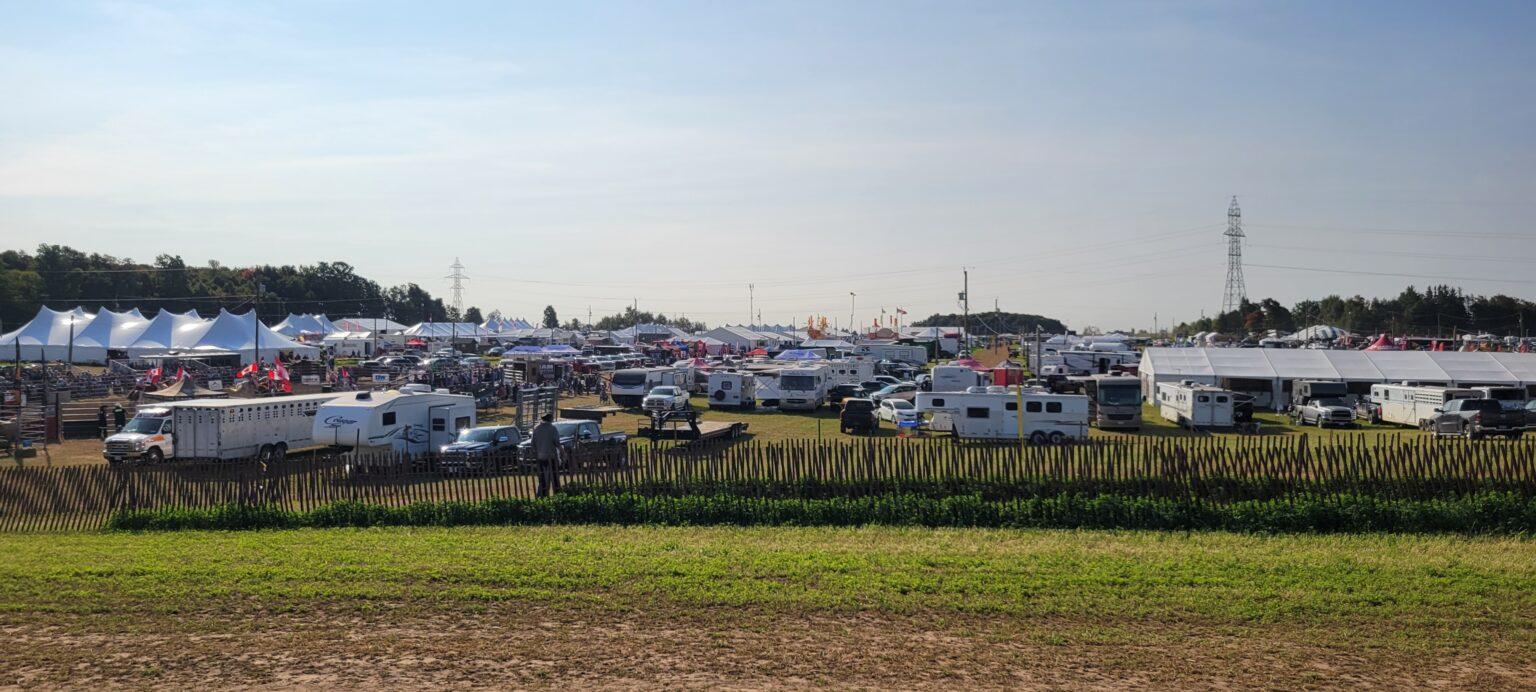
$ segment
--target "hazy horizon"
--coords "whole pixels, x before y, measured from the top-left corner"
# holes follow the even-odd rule
[[[283,3],[263,8],[230,3],[0,3],[0,86],[10,98],[0,113],[0,223],[8,248],[31,251],[42,241],[147,261],[166,251],[195,264],[299,264],[344,260],[385,285],[413,282],[447,298],[449,265],[459,256],[470,278],[464,303],[535,321],[548,303],[564,318],[609,315],[629,305],[717,324],[747,322],[749,282],[765,322],[784,323],[819,314],[846,324],[854,291],[860,323],[901,306],[911,318],[957,311],[962,268],[970,268],[973,313],[999,308],[1060,318],[1073,328],[1150,328],[1217,312],[1223,293],[1227,201],[1237,194],[1245,214],[1247,294],[1287,302],[1330,294],[1392,296],[1409,284],[1449,283],[1473,292],[1533,297],[1536,232],[1520,214],[1533,183],[1533,6],[1525,3],[1129,3],[565,4],[541,7],[491,3]]]

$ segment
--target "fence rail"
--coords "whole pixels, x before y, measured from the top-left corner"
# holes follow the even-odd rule
[[[892,492],[977,493],[1000,498],[1107,492],[1214,502],[1307,495],[1371,494],[1384,497],[1449,498],[1490,489],[1536,497],[1536,441],[1435,441],[1419,437],[1367,439],[1360,435],[1320,443],[1303,438],[1151,439],[1100,441],[1062,446],[971,445],[939,440],[906,440],[750,442],[705,450],[631,445],[625,459],[582,459],[562,473],[563,489],[669,495],[722,492],[755,497],[811,497],[875,495]],[[445,459],[316,454],[265,465],[253,462],[179,463],[139,467],[33,467],[0,469],[0,531],[95,530],[119,510],[246,504],[305,510],[345,500],[388,505],[533,496],[536,483],[532,470],[516,458],[491,458],[485,472],[457,473]]]

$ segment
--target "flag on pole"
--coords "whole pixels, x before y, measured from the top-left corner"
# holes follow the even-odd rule
[[[146,372],[145,377],[147,382],[151,384],[156,384],[160,380],[162,373],[162,369],[158,366],[147,371]]]
[[[269,377],[274,383],[278,382],[282,382],[282,390],[286,393],[292,393],[292,388],[288,372],[282,363],[280,357],[274,358],[274,365],[269,373]]]
[[[184,367],[179,367],[176,377],[176,381],[185,380],[187,375]]]
[[[239,371],[236,375],[237,378],[242,378],[259,374],[259,368],[257,362],[252,362]]]

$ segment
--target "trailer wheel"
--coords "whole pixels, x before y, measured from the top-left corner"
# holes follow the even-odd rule
[[[1052,431],[1048,438],[1050,443],[1058,445],[1060,444],[1064,444],[1066,440],[1065,434],[1060,431]]]
[[[256,456],[256,460],[263,462],[270,462],[272,453],[271,447],[267,445],[263,445],[259,449]]]
[[[286,457],[287,448],[285,443],[279,443],[273,447],[272,454],[272,461],[283,461]]]
[[[1036,445],[1042,445],[1047,444],[1048,438],[1043,431],[1036,431],[1029,437],[1030,443]]]

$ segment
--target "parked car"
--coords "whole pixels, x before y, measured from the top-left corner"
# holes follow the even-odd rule
[[[889,384],[874,380],[869,380],[859,383],[859,386],[869,393],[873,393],[884,389]]]
[[[647,411],[675,411],[688,409],[689,403],[689,394],[681,388],[676,386],[660,386],[652,389],[642,400],[641,407]]]
[[[519,428],[512,426],[484,426],[461,430],[453,443],[445,446],[440,450],[439,469],[445,473],[477,473],[506,470],[516,465],[519,459],[519,449],[523,439]]]
[[[896,423],[915,421],[919,419],[919,414],[912,402],[904,399],[887,398],[880,402],[878,408],[878,415],[880,420]]]
[[[914,383],[900,383],[888,386],[870,395],[870,399],[878,403],[888,398],[893,398],[910,400],[916,397],[917,387]]]
[[[553,421],[560,437],[561,465],[566,469],[597,464],[621,467],[627,463],[627,436],[624,432],[603,433],[596,421],[562,420]],[[531,461],[535,459],[530,438],[521,442],[520,449],[523,458]]]
[[[1299,425],[1315,425],[1320,428],[1329,426],[1352,427],[1356,426],[1354,409],[1342,398],[1323,397],[1308,399],[1293,405],[1290,414],[1293,421]]]
[[[839,415],[839,430],[843,433],[869,434],[879,429],[879,421],[876,404],[868,398],[849,398],[842,401],[842,409]]]
[[[1435,436],[1459,435],[1470,439],[1497,434],[1516,439],[1522,435],[1525,427],[1525,412],[1506,410],[1499,400],[1491,399],[1468,399],[1453,400],[1445,403],[1430,420],[1431,430]]]
[[[928,373],[917,374],[913,382],[918,385],[920,391],[932,391],[932,375]]]
[[[858,384],[840,384],[831,388],[828,392],[828,401],[836,405],[846,399],[853,398],[864,398],[868,396],[868,391]]]
[[[466,356],[459,360],[460,364],[467,366],[485,366],[489,365],[488,361],[484,358],[479,356]]]
[[[873,378],[874,381],[882,383],[887,386],[901,384],[902,380],[890,375],[878,375]]]

